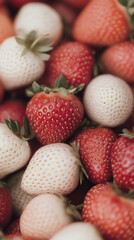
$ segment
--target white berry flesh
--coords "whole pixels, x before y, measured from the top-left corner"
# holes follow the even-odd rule
[[[79,222],[75,222],[77,223],[72,223],[62,229],[51,238],[50,240],[82,240],[103,240],[103,239],[99,232],[95,226],[90,224],[91,223]]]
[[[44,194],[36,197],[31,200],[26,207],[23,212],[20,219],[20,226],[21,232],[24,236],[28,236],[33,238],[37,240],[47,240],[49,239],[61,229],[72,222],[72,217],[67,214],[66,211],[65,205],[59,197],[55,195],[51,194]]]
[[[30,157],[31,153],[30,147],[27,141],[21,139],[17,136],[8,128],[6,124],[0,123],[0,165],[0,179],[1,179],[9,174],[14,172],[20,169],[24,166],[25,166],[28,161]]]
[[[114,127],[118,126],[122,124],[128,119],[131,114],[133,110],[134,100],[132,91],[129,85],[123,80],[119,78],[109,74],[103,74],[93,79],[88,85],[85,90],[83,100],[85,109],[87,114],[90,119],[94,121],[103,126],[110,127]]]
[[[78,163],[79,159],[77,154],[71,146],[67,144],[63,143],[54,143],[42,147],[36,152],[30,161],[28,166],[23,176],[21,186],[23,190],[29,194],[38,195],[38,194],[47,193],[51,193],[68,194],[72,192],[77,186],[79,182],[80,175],[80,171]]]
[[[25,47],[21,45],[16,42],[15,37],[12,37],[7,39],[1,44],[0,51],[0,78],[3,85],[6,90],[12,90],[19,87],[26,86],[37,80],[41,77],[45,70],[45,64],[40,58],[40,57],[29,51],[26,55],[22,56],[21,55],[24,48]]]
[[[21,29],[26,33],[28,33],[34,30],[36,31],[37,35],[37,37],[48,34],[48,37],[51,42],[57,43],[60,39],[62,35],[63,30],[63,26],[61,18],[57,11],[56,12],[53,8],[46,4],[37,2],[35,3],[30,3],[26,4],[21,8],[16,16],[14,24],[16,34],[18,34],[20,29]]]

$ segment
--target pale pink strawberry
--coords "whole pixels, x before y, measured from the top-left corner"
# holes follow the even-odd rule
[[[69,224],[73,221],[72,217],[67,214],[66,212],[66,208],[65,204],[58,196],[50,194],[44,194],[36,197],[31,200],[26,207],[23,212],[20,219],[20,225],[21,233],[25,236],[31,237],[36,239],[37,240],[47,240],[51,238],[54,234],[64,227]]]

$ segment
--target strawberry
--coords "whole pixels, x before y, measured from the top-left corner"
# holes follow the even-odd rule
[[[10,90],[24,86],[26,86],[34,81],[39,79],[42,75],[45,69],[45,64],[44,60],[48,60],[49,59],[49,55],[44,53],[44,51],[50,51],[52,48],[50,43],[48,43],[48,39],[42,40],[36,38],[36,32],[34,31],[30,32],[27,36],[22,30],[20,36],[21,37],[12,37],[7,39],[1,44],[0,53],[0,78],[3,85],[6,90]],[[22,38],[21,35],[25,35]],[[45,46],[46,50],[43,50]]]
[[[115,181],[118,185],[118,186],[127,191],[132,190],[134,191],[134,132],[129,132],[128,130],[124,129],[124,133],[122,135],[124,136],[119,137],[112,148],[111,155],[111,161],[113,176]]]
[[[79,150],[80,158],[85,168],[90,180],[94,183],[99,183],[104,182],[110,180],[112,176],[111,165],[111,151],[112,147],[116,140],[116,136],[114,132],[112,130],[105,128],[98,128],[94,129],[88,129],[81,132],[73,139],[73,143],[77,146],[79,146]]]
[[[9,222],[11,218],[12,212],[12,202],[10,193],[8,189],[0,182],[0,227],[4,227],[7,226],[7,225]]]
[[[30,157],[31,152],[30,149],[28,142],[25,140],[20,138],[20,128],[18,124],[19,123],[12,122],[11,118],[8,123],[8,121],[6,121],[8,125],[8,126],[6,124],[2,123],[0,123],[0,156],[1,154],[0,163],[0,179],[1,179],[9,174],[18,170],[25,166],[28,161]],[[13,129],[15,133],[15,134],[10,130],[11,129]]]
[[[5,233],[5,234],[9,234],[7,235],[12,234],[20,234],[20,219],[15,219],[17,220],[12,221],[8,227],[6,228]]]
[[[92,45],[99,46],[107,46],[112,45],[119,42],[122,42],[128,38],[130,33],[131,28],[130,24],[129,19],[127,16],[127,11],[125,7],[120,4],[117,0],[90,0],[86,7],[81,12],[76,19],[74,23],[73,32],[73,36],[75,40]]]
[[[10,37],[15,35],[14,29],[13,22],[10,16],[6,10],[6,8],[0,6],[0,24],[1,22],[0,27],[0,44],[5,40]]]
[[[98,184],[89,190],[85,198],[83,206],[83,219],[85,222],[89,222],[97,227],[102,234],[105,239],[110,240],[133,240],[134,238],[134,201],[125,197],[116,194],[114,190],[111,188],[109,183],[104,183],[106,184]]]
[[[10,192],[12,200],[13,207],[13,211],[16,216],[20,216],[22,212],[28,203],[28,202],[34,197],[30,195],[25,192],[21,189],[21,183],[24,172],[24,170],[22,170],[18,172],[14,174],[13,173],[13,177],[12,175],[10,179],[9,177],[8,183],[10,184],[9,187]],[[13,185],[12,183],[13,181]]]
[[[113,127],[118,126],[122,124],[128,119],[131,114],[133,110],[134,99],[132,91],[129,85],[123,80],[112,75],[108,74],[103,74],[99,76],[98,76],[91,81],[88,85],[85,90],[84,97],[84,101],[83,99],[85,109],[88,116],[92,120],[104,126],[111,127]]]
[[[48,5],[44,3],[34,2],[24,5],[22,8],[21,7],[15,18],[14,26],[16,34],[18,34],[18,33],[21,28],[24,32],[28,33],[31,31],[35,30],[37,33],[37,37],[39,37],[43,35],[48,35],[51,42],[58,43],[62,35],[63,30],[63,26],[61,18],[59,14],[53,8]]]
[[[29,237],[25,236],[24,236],[18,233],[19,234],[15,233],[17,234],[10,234],[2,237],[4,238],[1,239],[6,240],[35,240]]]
[[[107,72],[112,74],[125,80],[128,82],[133,83],[134,81],[134,60],[133,62],[134,56],[134,43],[129,41],[125,41],[127,42],[119,43],[106,49],[102,54],[100,58],[100,62],[102,69],[103,72]]]
[[[67,82],[68,85],[79,86],[77,85],[83,84],[87,85],[87,83],[91,80],[94,62],[94,60],[91,48],[87,46],[84,44],[77,42],[76,42],[71,41],[63,43],[52,51],[50,59],[47,65],[46,71],[44,77],[44,82],[42,81],[45,84],[51,87],[54,87],[57,77],[59,77],[62,72],[65,75]]]
[[[59,231],[59,232],[54,235],[50,240],[69,240],[67,239],[74,240],[87,240],[91,239],[96,240],[103,240],[99,232],[95,226],[88,223],[82,222],[75,222],[77,223],[72,223],[67,226]]]
[[[65,2],[69,4],[70,4],[70,6],[78,8],[80,8],[80,9],[84,7],[90,0],[62,0]]]
[[[38,140],[44,145],[47,144],[59,142],[63,142],[70,137],[82,121],[84,113],[83,105],[77,97],[72,94],[72,92],[79,90],[79,86],[78,88],[68,90],[62,87],[52,89],[45,87],[41,87],[37,84],[33,84],[33,89],[36,93],[28,103],[26,109],[26,115],[29,121],[29,123]],[[81,90],[81,85],[80,88]]]
[[[29,163],[28,167],[27,167],[22,179],[21,186],[22,189],[29,194],[40,195],[38,194],[47,193],[53,193],[68,194],[72,192],[77,186],[79,182],[80,174],[79,163],[79,159],[76,152],[74,151],[72,147],[67,144],[63,143],[53,143],[55,144],[51,144],[44,146],[37,151],[32,158]]]
[[[72,222],[73,220],[72,216],[68,215],[66,211],[67,211],[66,205],[64,201],[62,199],[55,195],[51,194],[44,194],[36,197],[31,200],[26,207],[23,212],[20,219],[20,223],[21,233],[26,236],[31,237],[37,240],[43,239],[45,240],[49,239],[57,232],[64,227]]]
[[[25,108],[23,104],[20,100],[8,100],[6,101],[0,105],[0,121],[2,124],[3,120],[3,119],[7,119],[10,118],[16,121],[21,125],[19,126],[23,126],[24,119],[25,115]]]

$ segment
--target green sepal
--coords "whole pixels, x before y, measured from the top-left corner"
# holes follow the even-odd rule
[[[123,191],[117,184],[114,179],[112,183],[110,183],[111,188],[115,191],[118,196],[120,196],[131,199],[134,199],[134,191],[133,190],[129,190],[128,192]]]
[[[82,185],[82,184],[85,176],[89,181],[89,177],[85,169],[83,164],[82,163],[80,159],[79,152],[80,144],[75,142],[75,141],[71,142],[70,143],[70,144],[76,153],[78,158],[78,159],[76,163],[80,168],[80,185]]]
[[[18,122],[13,120],[10,118],[9,117],[7,121],[7,119],[3,119],[3,120],[7,125],[10,130],[13,130],[11,131],[15,133],[15,135],[20,136],[20,130],[21,130],[20,126]]]
[[[62,72],[61,75],[56,79],[55,86],[53,87],[57,88],[64,87],[62,88],[67,88],[68,87],[66,79],[64,74]]]
[[[50,55],[45,53],[51,51],[53,49],[52,45],[54,44],[48,40],[48,34],[40,36],[39,38],[36,38],[36,31],[34,31],[34,30],[27,34],[25,34],[23,30],[19,30],[20,37],[15,37],[17,43],[24,46],[24,48],[21,54],[21,56],[24,56],[30,51],[41,58],[44,61],[48,61],[50,57]]]
[[[4,188],[7,187],[7,184],[1,181],[0,182],[0,188]]]
[[[3,119],[3,120],[11,131],[17,136],[22,139],[25,140],[30,140],[34,138],[35,136],[29,125],[28,121],[25,117],[24,119],[24,123],[22,127],[20,127],[20,124],[16,121],[15,121],[10,118],[9,117],[7,121],[7,119]]]
[[[68,215],[72,216],[75,220],[80,221],[82,221],[82,217],[79,211],[77,210],[81,210],[83,206],[83,204],[77,205],[76,206],[70,203],[72,202],[66,197],[60,194],[56,194],[61,200],[65,206],[65,210]]]
[[[134,139],[134,126],[132,130],[133,131],[129,131],[129,130],[125,128],[123,129],[121,134],[118,135],[122,136],[126,137],[130,139]]]
[[[25,44],[25,40],[18,37],[15,37],[17,43],[24,46]]]
[[[84,84],[80,84],[80,85],[76,87],[70,86],[67,85],[66,80],[66,79],[63,73],[62,73],[59,78],[56,79],[56,83],[54,88],[51,88],[44,85],[40,85],[36,82],[33,82],[32,87],[28,88],[25,92],[28,97],[33,97],[34,95],[35,94],[43,91],[47,94],[51,93],[50,92],[56,93],[60,92],[59,93],[65,96],[67,95],[67,93],[73,94],[77,93],[83,89],[84,88]]]

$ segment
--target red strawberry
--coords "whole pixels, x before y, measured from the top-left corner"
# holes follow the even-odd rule
[[[106,184],[99,184],[95,186],[91,189],[88,192],[85,198],[83,208],[83,219],[85,222],[89,222],[95,225],[100,231],[106,240],[133,240],[134,238],[134,201],[118,195],[112,189],[108,183],[104,183]]]
[[[52,92],[52,90],[45,88],[43,92],[37,93],[32,98],[27,105],[26,110],[26,115],[29,121],[30,125],[38,140],[43,144],[47,144],[59,142],[62,142],[69,138],[73,133],[82,121],[84,112],[82,103],[81,103],[79,99],[72,94],[67,92],[67,90],[63,88],[59,88],[57,91],[59,92]]]
[[[11,218],[12,212],[12,203],[10,193],[8,189],[0,182],[0,227],[4,227],[7,226],[7,225],[9,222]]]
[[[100,60],[101,65],[104,72],[110,73],[125,80],[129,82],[134,82],[134,43],[132,42],[126,41],[128,42],[119,43],[106,49],[102,54]]]
[[[121,136],[115,143],[112,149],[111,154],[111,162],[113,174],[114,179],[117,184],[123,189],[128,191],[129,190],[133,190],[134,192],[134,132],[130,132],[126,130],[124,130],[124,136]]]
[[[46,71],[44,76],[44,80],[42,79],[43,83],[51,87],[54,87],[56,79],[62,73],[66,76],[67,84],[75,86],[77,86],[82,83],[87,84],[91,79],[92,72],[93,68],[94,60],[91,49],[87,46],[78,42],[67,42],[62,44],[51,52],[51,56],[49,62],[48,60]]]
[[[126,8],[121,5],[117,0],[91,0],[80,14],[76,20],[74,24],[73,31],[73,36],[75,40],[93,45],[100,46],[107,46],[112,45],[119,42],[122,42],[127,39],[130,33],[130,24],[128,20]]]
[[[7,228],[5,231],[6,234],[19,234],[20,232],[20,219],[17,219],[13,221],[12,222]]]
[[[0,105],[0,120],[1,124],[3,121],[3,119],[7,119],[10,118],[18,122],[22,127],[25,115],[25,108],[23,104],[20,100],[9,100]]]
[[[62,0],[65,2],[71,5],[73,7],[82,8],[91,0]]]
[[[111,179],[112,175],[111,168],[111,149],[116,140],[116,136],[114,132],[111,130],[107,128],[98,128],[94,129],[91,129],[85,130],[79,133],[73,140],[73,141],[77,146],[79,143],[79,150],[80,158],[85,168],[90,180],[94,183],[99,183],[104,182]]]

